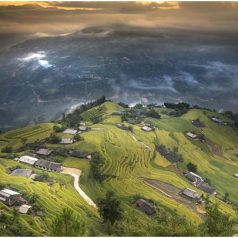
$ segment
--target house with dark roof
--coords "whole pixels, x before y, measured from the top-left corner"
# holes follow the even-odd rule
[[[28,169],[16,169],[10,174],[13,176],[30,177],[32,174],[32,170]]]
[[[0,190],[0,201],[9,206],[11,206],[15,204],[21,196],[21,194],[13,190],[9,189],[4,189]]]
[[[211,194],[215,194],[216,193],[214,188],[210,185],[207,183],[203,183],[199,185],[198,188],[207,193]]]
[[[198,119],[194,119],[196,120],[192,120],[192,124],[197,127],[199,128],[204,127],[204,124]]]
[[[197,200],[200,200],[201,196],[195,191],[189,188],[185,188],[182,192],[182,196],[183,195],[191,199],[199,201]]]
[[[52,152],[53,151],[48,149],[42,148],[40,148],[36,153],[40,155],[47,156],[49,156]]]
[[[123,125],[125,124],[118,123],[116,126],[121,129],[123,130],[130,131],[131,129],[131,127],[129,126]]]
[[[154,204],[144,199],[138,199],[135,204],[136,204],[137,207],[142,211],[148,215],[153,215],[155,213],[155,209]]]
[[[84,152],[77,150],[69,150],[68,154],[74,157],[79,158],[91,159],[91,155],[85,152]]]
[[[157,149],[162,156],[166,159],[172,163],[175,163],[181,161],[181,156],[177,153],[173,151],[171,151],[168,149],[163,145],[159,145],[157,148]]]
[[[45,170],[49,171],[60,172],[62,169],[62,167],[60,163],[57,163],[50,161],[42,159],[40,159],[35,163],[35,167]]]

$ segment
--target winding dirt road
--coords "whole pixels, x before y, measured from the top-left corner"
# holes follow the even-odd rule
[[[73,177],[74,179],[74,187],[76,190],[89,205],[92,206],[97,209],[97,206],[96,205],[88,195],[86,195],[86,193],[80,188],[79,183],[79,178],[81,174],[81,170],[75,168],[63,167],[63,169],[61,173],[67,174]]]

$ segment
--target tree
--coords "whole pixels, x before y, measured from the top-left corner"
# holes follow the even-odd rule
[[[230,222],[229,216],[219,211],[218,206],[218,205],[211,204],[206,206],[206,210],[207,216],[202,226],[202,230],[204,230],[206,236],[231,236],[232,234],[232,228],[233,224],[231,220]]]
[[[123,211],[122,210],[120,201],[115,197],[114,192],[110,191],[108,191],[105,198],[100,201],[99,204],[99,213],[105,223],[107,223],[108,227],[108,232],[110,236],[111,233],[111,228],[115,223],[117,221],[121,219]]]
[[[66,236],[64,237],[71,236],[80,236],[84,235],[86,230],[84,222],[82,221],[80,217],[76,216],[71,209],[65,208],[63,208],[62,212],[58,215],[56,217],[53,222],[52,227],[52,235],[57,236]]]
[[[101,182],[105,179],[106,175],[102,173],[102,167],[104,166],[105,162],[104,156],[103,158],[99,153],[94,153],[90,162],[90,173],[92,177],[100,182]]]
[[[187,164],[187,169],[191,172],[196,173],[197,171],[197,165],[194,164],[190,162]]]

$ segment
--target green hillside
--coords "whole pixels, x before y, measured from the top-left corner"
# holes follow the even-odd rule
[[[86,235],[107,235],[107,229],[99,215],[98,211],[87,203],[77,192],[73,185],[73,178],[68,175],[60,173],[48,172],[52,182],[42,181],[34,181],[30,178],[14,177],[10,175],[10,168],[15,166],[34,169],[35,172],[42,173],[39,169],[14,161],[15,157],[34,153],[34,146],[46,147],[55,150],[61,148],[78,150],[92,154],[97,152],[105,159],[100,171],[106,178],[101,182],[92,177],[90,172],[91,164],[90,160],[77,158],[72,156],[54,155],[47,159],[55,161],[61,161],[65,167],[77,168],[82,171],[79,183],[84,192],[96,203],[110,190],[114,191],[117,197],[121,201],[124,212],[123,219],[114,227],[114,235],[123,235],[154,236],[158,235],[158,221],[156,216],[148,216],[134,205],[135,196],[153,201],[158,209],[162,209],[167,214],[177,214],[180,218],[185,218],[189,225],[198,228],[203,222],[205,218],[205,203],[198,204],[178,194],[186,187],[196,191],[205,198],[208,194],[192,184],[182,173],[187,169],[186,165],[190,162],[197,166],[197,173],[208,181],[215,189],[218,195],[209,195],[210,204],[218,204],[221,212],[229,216],[231,220],[237,221],[238,217],[237,211],[238,205],[238,179],[234,175],[238,170],[238,131],[232,125],[232,121],[223,115],[203,109],[189,109],[186,113],[175,117],[169,113],[174,110],[160,107],[154,109],[160,114],[160,118],[151,118],[141,109],[140,114],[134,115],[140,111],[133,111],[133,115],[130,108],[123,107],[113,102],[106,102],[80,113],[78,124],[83,123],[91,129],[80,134],[80,140],[69,145],[50,144],[48,138],[52,133],[61,138],[73,138],[73,136],[54,131],[54,126],[62,126],[67,129],[67,119],[53,123],[44,123],[0,134],[0,149],[2,149],[0,163],[0,187],[9,187],[21,192],[27,197],[33,193],[38,195],[38,205],[45,215],[40,216],[36,214],[20,215],[20,223],[33,235],[37,236],[50,235],[52,222],[55,216],[61,212],[62,208],[69,207],[86,223]],[[172,163],[159,153],[157,149],[158,145],[163,145],[168,149],[181,156],[182,160],[176,163]],[[126,111],[141,121],[140,123],[131,124],[127,121],[121,122]],[[0,202],[0,213],[9,216],[13,216],[13,208],[7,206]],[[193,140],[184,134],[189,131],[198,135],[202,134],[205,140]],[[144,121],[154,126],[154,130],[146,132],[141,129]],[[215,123],[210,119],[213,115],[228,123],[227,125]],[[197,118],[203,123],[203,127],[195,127],[191,122]],[[197,235],[190,232],[183,232],[182,228],[174,235]],[[123,123],[131,129],[125,130],[118,127],[117,123]],[[11,151],[7,153],[3,152],[7,146],[11,147]],[[225,193],[229,193],[229,200],[224,202]]]

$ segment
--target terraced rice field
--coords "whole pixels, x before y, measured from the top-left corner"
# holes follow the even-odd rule
[[[64,166],[81,169],[82,173],[79,183],[84,192],[95,201],[103,197],[108,190],[113,190],[121,200],[126,211],[126,219],[130,221],[131,226],[139,230],[146,224],[153,224],[153,220],[132,206],[132,198],[137,194],[153,200],[162,206],[174,211],[188,219],[195,224],[202,223],[202,215],[195,209],[190,206],[174,196],[170,197],[145,183],[145,179],[156,181],[161,184],[169,184],[171,188],[175,188],[176,192],[186,187],[191,188],[202,194],[203,192],[192,185],[182,174],[188,162],[195,163],[198,167],[198,173],[202,176],[209,179],[217,192],[223,195],[228,191],[232,202],[238,206],[238,185],[238,179],[232,175],[238,171],[238,136],[236,132],[227,126],[220,126],[210,120],[203,110],[193,109],[179,118],[169,117],[165,115],[160,119],[151,119],[157,127],[154,132],[143,132],[139,125],[132,125],[133,133],[118,128],[116,124],[120,122],[120,116],[111,115],[123,109],[116,104],[109,102],[83,113],[84,121],[89,122],[95,117],[104,117],[101,122],[90,126],[92,130],[82,133],[83,140],[64,147],[78,149],[89,153],[98,152],[105,158],[105,164],[102,170],[108,177],[102,184],[90,177],[90,161],[68,157],[62,162]],[[1,160],[1,171],[0,178],[6,184],[11,184],[28,193],[33,191],[39,194],[42,207],[46,210],[46,218],[47,227],[42,227],[42,221],[35,220],[36,231],[40,232],[42,228],[46,233],[53,215],[58,213],[61,207],[69,206],[82,216],[91,227],[95,226],[98,232],[102,232],[100,227],[98,214],[84,202],[73,188],[72,179],[68,176],[60,174],[52,174],[56,181],[54,185],[50,186],[44,183],[30,181],[26,179],[12,180],[6,172],[6,166],[16,162]],[[26,137],[29,141],[38,138],[43,138],[51,133],[53,124],[42,124],[36,126],[3,134],[0,139],[11,142]],[[175,167],[155,150],[155,142],[162,144],[171,149],[177,148],[184,161]],[[224,156],[231,159],[226,160],[217,154],[214,154],[207,144],[189,139],[184,135],[184,131],[192,131],[196,133],[202,133],[210,140],[220,146]],[[214,203],[218,203],[221,210],[236,219],[237,215],[232,207],[214,196],[210,196],[210,200]],[[198,118],[203,122],[206,127],[198,129],[190,121]],[[59,145],[46,145],[54,148]],[[201,206],[200,211],[205,210]],[[136,219],[136,224],[133,219]]]

